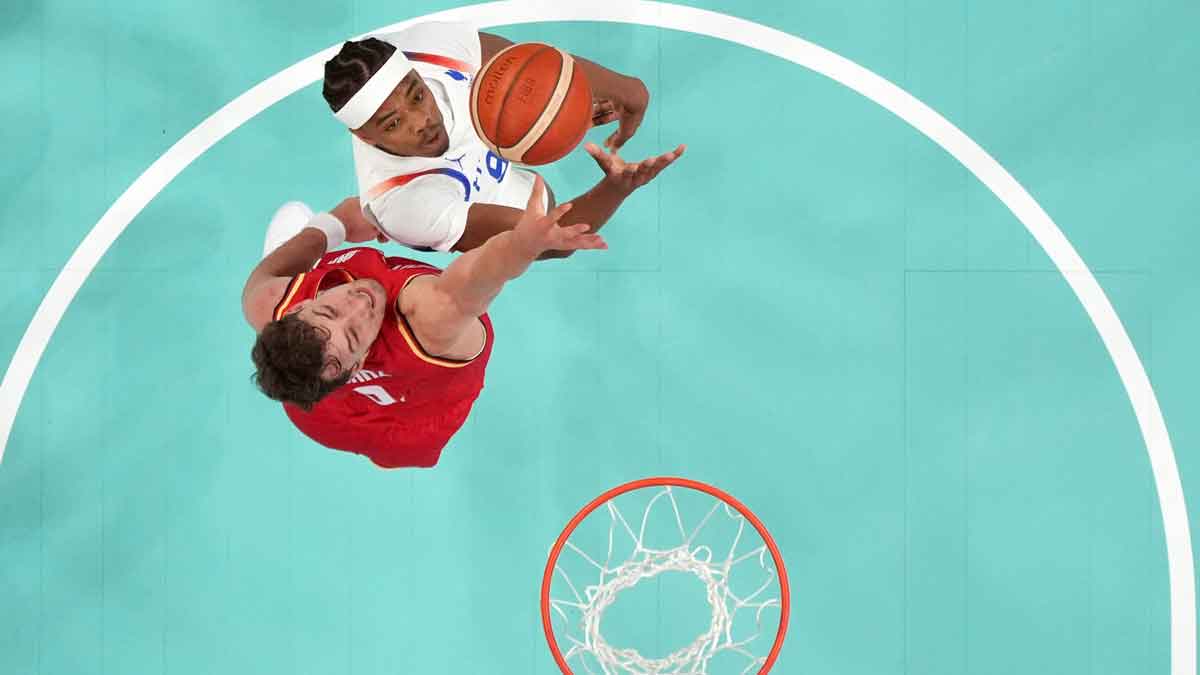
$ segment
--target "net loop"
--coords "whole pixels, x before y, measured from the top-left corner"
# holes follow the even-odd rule
[[[782,607],[778,597],[763,597],[774,584],[778,589],[777,574],[765,544],[739,552],[747,520],[738,510],[719,499],[689,534],[671,486],[660,486],[645,506],[636,535],[614,500],[605,503],[609,521],[607,554],[601,558],[589,555],[569,543],[566,548],[585,559],[598,573],[595,582],[586,585],[581,598],[567,572],[555,561],[554,570],[571,591],[571,598],[550,598],[551,605],[565,624],[566,640],[571,645],[563,657],[582,664],[585,673],[596,673],[585,656],[598,665],[604,675],[698,675],[708,673],[709,662],[723,651],[743,656],[747,662],[742,674],[753,672],[766,662],[766,656],[754,654],[745,648],[763,633],[763,612],[770,607]],[[688,644],[661,658],[647,658],[634,649],[609,645],[601,630],[603,614],[614,604],[620,594],[649,579],[668,571],[692,574],[702,582],[711,613],[708,628]],[[652,509],[664,499],[670,502],[681,543],[668,549],[656,549],[646,546],[646,531]],[[736,532],[724,558],[718,558],[710,546],[692,544],[718,512],[734,524]],[[739,597],[730,589],[729,578],[736,567],[747,577],[752,570],[764,578],[747,597]],[[754,629],[747,634],[735,637],[735,618],[740,610],[749,610],[754,618]],[[634,543],[629,557],[614,564],[614,542],[626,536]]]

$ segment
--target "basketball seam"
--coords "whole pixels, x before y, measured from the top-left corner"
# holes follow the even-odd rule
[[[540,49],[528,56],[517,71],[513,75],[512,81],[499,105],[499,109],[501,112],[501,117],[509,99],[517,88],[521,75],[524,71],[539,55],[547,50],[555,48],[548,45],[543,45]],[[494,133],[498,136],[500,135],[499,123]]]
[[[521,45],[513,44],[496,53],[487,63],[483,64],[478,73],[472,87],[470,102],[470,116],[477,135],[493,152],[499,153],[499,147],[490,140],[484,132],[479,119],[478,101],[479,93],[486,79],[486,75],[492,65],[498,61],[503,55]]]
[[[581,68],[576,68],[573,73],[568,89],[568,94],[570,89],[575,83],[575,78],[586,78],[586,75]],[[551,121],[549,126],[553,126],[558,120],[558,118],[562,113],[565,106],[565,95],[564,97],[564,104],[560,104],[559,108],[556,112],[554,117]],[[581,141],[591,127],[590,125],[584,127],[583,131],[571,146],[572,149]],[[560,158],[556,158],[549,161],[556,161]],[[587,84],[590,88],[590,83]]]
[[[485,136],[478,119],[478,102],[479,92],[483,84],[488,69],[493,62],[501,55],[512,47],[508,47],[494,55],[488,62],[482,65],[478,74],[475,80],[472,84],[469,106],[469,116],[476,134],[482,142],[494,151],[496,149]]]
[[[576,70],[574,59],[568,54],[559,49],[555,48],[560,56],[560,68],[558,80],[550,98],[538,118],[522,138],[515,145],[504,149],[506,154],[510,155],[518,161],[523,161],[526,153],[539,142],[544,134],[553,124],[561,113],[565,101],[575,78]]]

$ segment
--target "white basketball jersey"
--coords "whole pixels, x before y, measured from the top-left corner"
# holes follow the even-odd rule
[[[533,173],[513,166],[489,150],[479,138],[469,117],[469,93],[474,76],[480,67],[481,51],[476,28],[464,23],[429,23],[416,25],[398,33],[378,37],[403,50],[432,93],[444,119],[450,147],[442,157],[400,157],[378,149],[352,135],[355,166],[364,211],[391,239],[416,249],[448,251],[458,241],[465,227],[468,209],[472,203],[496,204],[524,209],[533,185]]]

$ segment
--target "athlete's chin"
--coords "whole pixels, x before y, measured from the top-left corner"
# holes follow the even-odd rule
[[[422,144],[421,150],[424,155],[433,157],[440,156],[446,153],[449,147],[449,142],[448,135],[443,127],[439,127],[432,137],[426,142]]]
[[[383,287],[376,282],[371,284],[371,280],[364,284],[363,290],[370,296],[373,313],[382,316],[384,308],[386,307],[387,299],[386,292]]]

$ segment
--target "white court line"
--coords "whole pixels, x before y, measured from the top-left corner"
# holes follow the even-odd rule
[[[1171,607],[1171,675],[1196,675],[1196,620],[1194,566],[1187,510],[1171,441],[1149,378],[1116,312],[1089,269],[1054,222],[1020,184],[973,140],[928,106],[880,76],[832,52],[787,33],[735,17],[674,4],[636,0],[609,0],[603,3],[574,0],[517,0],[465,6],[412,19],[373,32],[396,30],[419,21],[468,19],[483,27],[551,21],[604,21],[660,27],[718,38],[777,56],[829,77],[886,108],[942,147],[987,186],[1012,212],[1040,244],[1082,303],[1110,354],[1133,407],[1153,471],[1167,545]],[[156,161],[118,198],[84,239],[48,291],[21,340],[0,385],[0,455],[1,459],[21,401],[47,344],[76,293],[115,239],[154,197],[188,165],[226,135],[278,101],[321,78],[322,63],[337,50],[333,46],[290,67],[255,86],[197,126]]]

